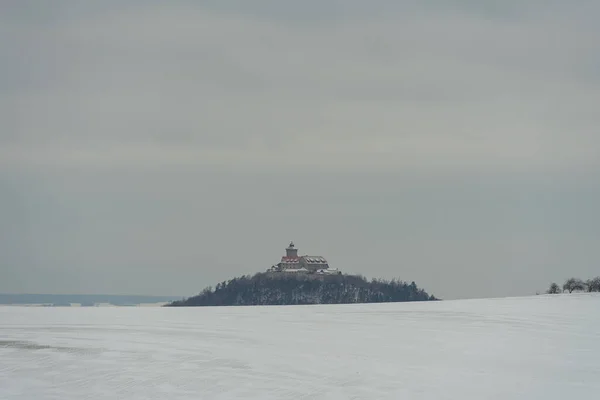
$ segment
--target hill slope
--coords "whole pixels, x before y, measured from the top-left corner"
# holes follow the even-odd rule
[[[198,295],[184,300],[172,302],[169,306],[220,306],[243,305],[286,305],[319,304],[376,303],[383,302],[400,302],[436,300],[434,296],[430,295],[413,282],[409,284],[401,281],[372,280],[368,281],[361,276],[345,275],[334,275],[328,276],[285,273],[259,273],[253,276],[244,276],[220,283],[214,289],[209,287]]]

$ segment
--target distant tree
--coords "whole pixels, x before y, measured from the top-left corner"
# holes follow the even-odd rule
[[[563,287],[563,291],[567,290],[570,294],[574,291],[581,291],[585,290],[586,286],[584,282],[582,280],[575,278],[570,278],[564,283]]]
[[[557,294],[561,292],[561,290],[558,284],[553,282],[550,286],[546,293],[551,294]]]
[[[585,284],[588,292],[600,292],[600,276],[587,280]]]

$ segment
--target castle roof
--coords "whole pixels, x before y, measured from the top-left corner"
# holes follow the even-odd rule
[[[301,257],[306,263],[311,264],[327,264],[327,260],[324,257],[320,256],[303,256]]]
[[[292,257],[282,256],[281,261],[283,263],[299,263],[300,259],[300,257]]]

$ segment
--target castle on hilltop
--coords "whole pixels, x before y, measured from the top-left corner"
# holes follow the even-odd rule
[[[306,255],[302,256],[298,256],[298,250],[292,241],[286,249],[286,255],[281,257],[281,261],[267,270],[269,272],[305,273],[320,274],[332,274],[336,275],[342,273],[337,269],[332,269],[325,258],[321,256],[312,256]]]

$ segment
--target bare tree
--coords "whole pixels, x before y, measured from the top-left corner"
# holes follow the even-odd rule
[[[590,292],[600,292],[600,276],[587,280],[586,283],[587,291]]]
[[[584,282],[582,280],[575,278],[569,278],[565,283],[563,286],[563,291],[567,290],[570,294],[574,291],[581,291],[585,290],[586,286]]]
[[[549,294],[557,294],[561,292],[559,285],[556,283],[551,283],[550,287],[549,288],[546,293]]]

